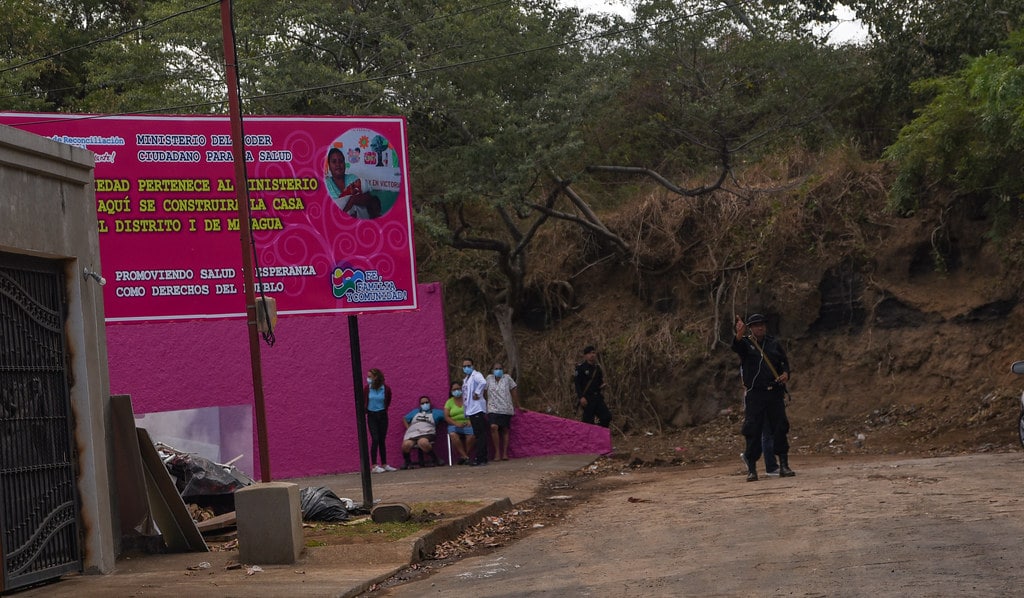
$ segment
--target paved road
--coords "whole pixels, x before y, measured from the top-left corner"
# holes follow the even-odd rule
[[[108,575],[69,575],[59,582],[22,591],[16,594],[19,598],[106,598],[127,596],[151,598],[182,598],[196,596],[243,596],[247,598],[288,596],[325,597],[352,596],[364,591],[376,582],[388,578],[417,559],[423,537],[441,532],[435,531],[418,534],[391,542],[308,548],[297,563],[290,565],[262,565],[263,572],[247,575],[246,568],[227,568],[240,557],[237,551],[151,555],[120,559],[115,573]],[[595,455],[557,455],[513,460],[480,467],[439,467],[372,475],[373,498],[386,502],[402,502],[412,505],[418,502],[461,500],[480,503],[483,508],[493,508],[502,503],[526,501],[538,492],[544,479],[579,470],[594,461]],[[333,476],[288,480],[302,487],[328,486],[339,496],[362,500],[362,483],[358,473]],[[200,563],[207,563],[209,568],[199,568]]]
[[[452,564],[430,577],[386,590],[386,596],[777,596],[1010,596],[1024,592],[1024,460],[1019,452],[930,459],[869,461],[793,460],[798,477],[746,483],[738,465],[696,470],[672,468],[643,471],[610,478],[611,487],[573,510],[565,524],[539,530],[508,548]]]

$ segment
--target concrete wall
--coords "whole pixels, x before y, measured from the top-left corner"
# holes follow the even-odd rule
[[[67,275],[68,313],[66,332],[71,362],[70,396],[75,418],[75,436],[79,451],[79,488],[85,533],[84,564],[87,571],[107,572],[113,570],[115,551],[113,499],[109,473],[111,469],[106,443],[109,389],[102,292],[99,285],[82,277],[83,268],[101,269],[96,219],[92,153],[5,126],[0,126],[0,251],[38,256],[63,261]]]

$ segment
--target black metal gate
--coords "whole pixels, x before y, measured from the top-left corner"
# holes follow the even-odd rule
[[[0,253],[0,509],[0,555],[3,559],[0,589],[5,591],[44,581],[82,568],[72,418],[64,327],[65,321],[65,285],[62,263]]]

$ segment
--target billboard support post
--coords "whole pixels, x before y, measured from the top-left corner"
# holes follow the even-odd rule
[[[361,355],[357,316],[353,314],[348,316],[348,323],[353,382],[353,394],[355,398],[355,409],[357,425],[357,435],[359,450],[361,479],[363,495],[363,505],[365,509],[371,509],[373,505],[371,474],[369,466],[369,453],[367,444],[366,413],[362,390],[363,382],[361,378],[362,374]]]
[[[221,0],[221,16],[224,40],[225,66],[225,77],[227,85],[232,137],[232,148],[234,161],[244,282],[244,286],[252,376],[259,459],[262,482],[267,483],[271,481],[269,450],[267,438],[265,404],[263,390],[260,344],[255,296],[255,273],[253,267],[253,243],[251,228],[243,129],[238,86],[238,79],[232,18],[231,0]]]

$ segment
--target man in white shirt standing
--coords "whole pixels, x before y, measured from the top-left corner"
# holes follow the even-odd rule
[[[469,465],[474,466],[486,465],[488,461],[488,445],[486,441],[489,424],[487,418],[487,412],[485,394],[487,384],[482,374],[475,370],[472,359],[466,357],[462,363],[464,375],[462,390],[466,416],[471,423],[475,437],[480,440],[476,443],[476,456],[470,461]]]

